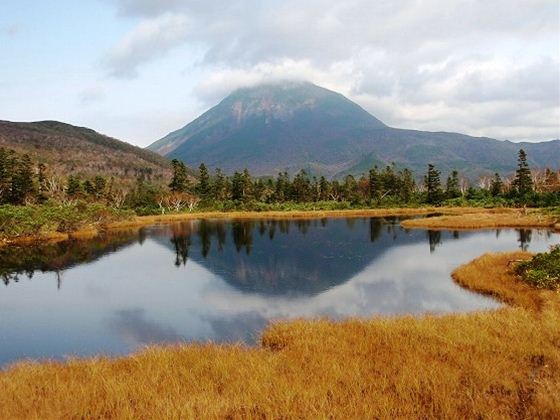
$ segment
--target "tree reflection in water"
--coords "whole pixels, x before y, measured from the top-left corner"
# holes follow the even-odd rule
[[[319,219],[223,220],[217,219],[193,220],[167,225],[103,235],[89,240],[72,240],[39,246],[5,247],[0,249],[0,276],[5,285],[19,281],[22,276],[31,279],[35,271],[57,273],[59,287],[61,275],[67,268],[94,261],[104,255],[115,252],[136,242],[142,244],[148,239],[166,243],[168,248],[174,251],[174,266],[183,267],[191,258],[213,272],[219,272],[225,280],[235,286],[250,287],[263,292],[279,293],[288,290],[315,292],[347,280],[391,247],[408,243],[416,243],[427,239],[430,253],[435,253],[444,238],[460,239],[459,231],[446,232],[429,230],[424,232],[402,229],[398,218],[380,218],[330,219]],[[517,229],[519,248],[527,251],[532,237],[532,231],[528,229]],[[496,237],[500,236],[500,230],[496,230]]]

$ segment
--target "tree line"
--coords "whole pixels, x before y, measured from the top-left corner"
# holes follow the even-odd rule
[[[409,169],[398,168],[394,163],[383,168],[374,167],[357,178],[350,174],[341,179],[330,179],[313,176],[302,170],[292,177],[286,172],[281,172],[275,177],[253,177],[247,169],[235,172],[230,177],[217,168],[211,175],[204,163],[199,166],[198,178],[191,177],[184,163],[178,160],[171,161],[172,176],[168,184],[155,184],[141,175],[133,185],[117,185],[114,178],[96,176],[90,179],[82,179],[74,174],[62,179],[52,176],[44,164],[35,162],[26,154],[19,154],[12,150],[0,148],[0,204],[22,205],[50,201],[65,203],[78,200],[101,202],[111,207],[135,209],[139,214],[164,213],[170,211],[192,210],[198,206],[206,209],[228,210],[237,208],[266,210],[266,206],[315,204],[364,207],[373,206],[460,204],[466,200],[499,204],[548,206],[560,204],[560,173],[554,170],[534,171],[530,169],[525,151],[519,150],[516,173],[510,178],[503,178],[497,173],[492,177],[482,177],[474,185],[454,169],[444,181],[439,170],[430,163],[422,179],[417,179]]]
[[[285,172],[279,173],[276,178],[253,178],[247,169],[241,172],[237,171],[231,176],[227,176],[218,168],[211,177],[204,163],[200,165],[198,183],[193,185],[185,175],[185,165],[177,160],[173,160],[173,177],[170,187],[173,193],[180,194],[195,195],[203,204],[230,201],[238,203],[296,203],[343,202],[366,206],[424,204],[439,205],[447,201],[451,203],[463,200],[494,200],[503,199],[517,204],[560,205],[560,172],[548,169],[541,171],[531,171],[525,150],[521,149],[518,154],[517,167],[513,178],[503,178],[496,172],[491,179],[481,178],[478,185],[472,184],[456,170],[452,171],[444,182],[441,178],[441,173],[433,164],[429,164],[423,180],[419,182],[408,168],[398,169],[394,163],[381,169],[376,166],[357,178],[350,174],[342,180],[311,176],[305,170],[301,170],[292,178]]]

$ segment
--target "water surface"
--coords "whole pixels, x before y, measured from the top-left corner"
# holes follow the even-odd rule
[[[450,273],[457,266],[485,252],[524,249],[541,252],[559,241],[560,235],[546,231],[510,230],[463,232],[403,230],[396,219],[358,218],[352,219],[234,221],[208,220],[145,228],[136,233],[119,233],[89,241],[70,241],[38,248],[7,248],[0,250],[0,271],[4,284],[0,289],[0,365],[23,358],[60,358],[71,355],[124,354],[150,343],[193,341],[253,342],[270,319],[325,316],[337,319],[358,316],[461,312],[499,307],[495,300],[462,289],[450,280]]]

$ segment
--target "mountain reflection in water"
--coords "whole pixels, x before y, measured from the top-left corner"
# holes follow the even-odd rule
[[[558,241],[559,235],[543,230],[505,230],[464,232],[404,230],[395,217],[303,220],[195,220],[106,235],[87,241],[74,240],[37,247],[5,247],[0,249],[0,274],[6,287],[0,289],[0,364],[25,357],[42,358],[69,355],[122,354],[148,343],[174,342],[200,340],[253,342],[268,321],[280,318],[329,316],[337,319],[352,316],[370,316],[374,314],[404,314],[437,313],[495,308],[499,306],[493,299],[469,292],[454,284],[449,275],[453,268],[485,252],[520,249],[542,251]]]

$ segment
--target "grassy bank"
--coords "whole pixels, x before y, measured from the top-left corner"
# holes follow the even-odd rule
[[[402,221],[401,225],[406,228],[418,228],[436,230],[450,229],[454,230],[469,229],[500,228],[553,228],[558,229],[560,225],[557,221],[560,219],[557,215],[538,209],[525,210],[521,209],[498,209],[490,210],[486,209],[476,212],[462,212],[459,207],[457,210],[443,211],[441,216],[418,219],[411,219]]]
[[[389,418],[399,417],[444,418],[482,417],[487,418],[558,418],[560,414],[560,304],[559,292],[534,289],[518,280],[509,261],[529,258],[527,253],[486,255],[455,271],[454,280],[467,287],[493,295],[513,305],[497,311],[462,315],[386,318],[333,322],[325,320],[274,323],[263,333],[260,346],[192,345],[150,348],[132,356],[118,359],[75,360],[64,363],[21,363],[0,374],[0,418],[161,418],[224,418],[284,417]]]
[[[135,214],[129,211],[117,210],[96,203],[74,202],[69,204],[52,203],[22,206],[4,205],[0,206],[0,242],[5,244],[15,240],[19,242],[32,241],[42,239],[64,239],[70,235],[81,236],[94,235],[100,229],[104,228],[113,223],[131,220]]]

